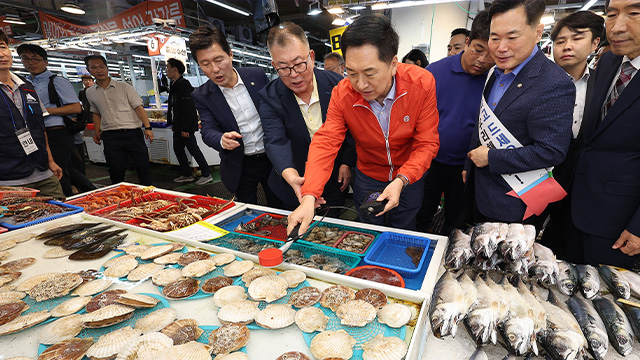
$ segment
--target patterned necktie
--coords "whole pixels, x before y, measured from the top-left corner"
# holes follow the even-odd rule
[[[603,105],[601,121],[605,118],[607,113],[611,108],[614,104],[628,83],[631,79],[631,76],[635,68],[632,66],[630,61],[625,61],[621,67],[621,71],[615,84],[612,90],[609,95],[607,102]]]

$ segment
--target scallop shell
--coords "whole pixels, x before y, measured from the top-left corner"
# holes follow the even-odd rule
[[[17,332],[29,328],[38,324],[48,319],[51,315],[50,311],[45,310],[43,311],[35,312],[24,315],[19,316],[11,321],[4,324],[0,326],[0,335],[5,335]]]
[[[179,261],[178,259],[178,264],[182,266],[185,266],[191,263],[202,260],[207,260],[211,259],[211,255],[208,253],[203,251],[197,250],[193,250],[195,251],[189,251],[181,255]]]
[[[238,352],[234,352],[229,354],[218,356],[216,356],[215,360],[249,360],[249,358],[247,354],[239,351]]]
[[[126,262],[131,260],[129,259],[134,259],[135,261],[136,257],[133,255],[121,255],[123,256],[118,256],[110,259],[103,263],[103,267],[106,268],[117,264],[120,262]]]
[[[350,288],[346,287],[342,285],[336,285],[328,288],[324,290],[322,296],[320,300],[321,305],[330,309],[335,312],[339,306],[348,301],[355,299],[355,291]]]
[[[245,284],[246,288],[247,286],[248,288],[252,281],[260,277],[270,275],[277,275],[276,271],[273,270],[268,268],[263,268],[259,267],[261,268],[254,268],[247,272],[242,275],[241,279]]]
[[[216,355],[227,354],[238,350],[247,345],[250,336],[250,332],[246,325],[237,323],[223,325],[212,332],[209,337],[209,343],[212,348],[212,353]]]
[[[182,250],[185,246],[185,244],[180,242],[174,242],[173,244],[172,242],[173,250],[174,251],[178,251]]]
[[[172,282],[167,285],[163,288],[162,293],[165,298],[172,299],[176,300],[190,297],[199,291],[199,281],[191,278],[187,278]]]
[[[242,261],[233,261],[228,265],[224,267],[224,276],[233,277],[240,276],[252,269],[256,264],[249,260],[244,260]]]
[[[78,287],[73,291],[71,295],[82,296],[92,296],[105,290],[109,288],[113,284],[112,280],[106,279],[96,279],[84,283]]]
[[[52,322],[43,327],[38,336],[39,342],[46,345],[53,344],[73,338],[82,331],[82,319],[84,315],[80,314],[75,314],[63,317]]]
[[[102,272],[98,270],[92,269],[85,269],[77,273],[83,278],[83,280],[85,283],[99,278],[102,277]]]
[[[310,286],[305,287],[297,291],[292,293],[289,298],[288,303],[289,303],[298,308],[302,308],[314,305],[320,300],[322,294],[318,288]]]
[[[181,272],[181,269],[173,268],[169,268],[160,271],[156,273],[152,276],[152,283],[157,286],[165,286],[173,282],[183,279]]]
[[[287,270],[277,275],[281,277],[287,281],[289,289],[290,288],[294,288],[306,280],[306,274],[303,272],[299,270]]]
[[[182,270],[182,276],[185,277],[195,278],[203,276],[211,272],[216,269],[215,265],[212,261],[206,260],[199,260],[186,265]]]
[[[177,316],[177,311],[174,309],[169,307],[167,308],[163,308],[152,312],[148,314],[144,317],[136,321],[135,328],[141,330],[143,334],[149,333],[161,330],[170,324],[175,320]]]
[[[324,331],[328,323],[329,319],[320,308],[316,307],[306,307],[297,311],[295,315],[295,322],[301,331],[308,333],[311,333],[317,331]]]
[[[269,303],[279,299],[287,295],[288,283],[282,278],[277,276],[269,275],[270,276],[265,276],[255,279],[248,288],[248,292],[252,299],[259,301],[263,300]]]
[[[7,358],[4,360],[33,360],[32,358],[23,356],[17,356],[15,357]]]
[[[48,259],[60,258],[69,256],[70,255],[77,251],[77,249],[67,250],[66,250],[61,247],[55,247],[53,248],[48,250],[43,254],[43,258]]]
[[[94,343],[92,338],[86,338],[82,339],[78,338],[74,338],[65,340],[49,347],[38,356],[38,360],[80,360],[88,350]]]
[[[2,286],[6,284],[9,284],[18,279],[22,274],[21,272],[17,271],[10,271],[12,272],[8,272],[0,273],[0,286]]]
[[[167,245],[152,246],[139,255],[141,260],[148,260],[156,258],[169,253],[175,251],[175,244],[165,244]]]
[[[140,294],[134,294],[128,293],[126,294],[121,294],[115,301],[120,304],[130,306],[134,308],[151,308],[156,306],[159,301],[158,299],[151,296]]]
[[[99,309],[116,303],[115,301],[119,296],[121,294],[127,293],[127,291],[122,289],[111,290],[105,291],[93,297],[90,302],[86,305],[85,310],[90,313],[95,311]]]
[[[222,276],[218,276],[218,277],[207,279],[202,286],[201,289],[204,293],[212,294],[224,287],[229,286],[233,284],[233,279],[226,277]]]
[[[0,251],[0,261],[2,261],[6,259],[11,255],[9,251],[3,250],[4,251]]]
[[[18,300],[18,301],[11,303],[0,305],[0,325],[2,325],[13,320],[19,316],[22,312],[26,311],[29,307],[24,301]]]
[[[210,346],[194,341],[191,342],[171,347],[162,351],[156,359],[159,360],[211,360],[210,350]]]
[[[0,292],[0,305],[6,304],[13,303],[24,298],[27,294],[25,292],[15,291],[8,291],[4,292]]]
[[[11,239],[7,239],[7,240],[0,241],[0,251],[8,250],[16,246],[17,242],[15,240]]]
[[[388,300],[387,296],[381,291],[377,289],[371,288],[366,288],[360,290],[356,292],[355,299],[358,300],[363,300],[373,305],[376,309],[380,309],[382,307],[387,304]]]
[[[218,311],[218,319],[222,324],[235,323],[241,323],[248,324],[253,321],[260,310],[257,303],[249,300],[239,300],[222,306]]]
[[[374,306],[363,300],[351,300],[339,306],[335,314],[341,319],[341,325],[360,327],[366,326],[366,325],[374,320],[376,316],[376,309]]]
[[[182,253],[173,252],[168,254],[158,257],[154,259],[153,260],[154,263],[163,265],[172,264],[176,264],[182,255]]]
[[[344,330],[341,329],[336,331],[324,331],[315,336],[311,342],[310,349],[311,354],[317,359],[321,359],[321,360],[333,357],[343,359],[350,359],[353,355],[353,347],[357,341]]]
[[[0,272],[4,272],[17,271],[25,268],[33,264],[36,260],[36,258],[32,257],[27,257],[25,258],[17,259],[0,265]]]
[[[397,303],[391,303],[382,307],[378,312],[377,316],[380,323],[385,324],[393,328],[399,328],[405,325],[410,321],[412,317],[412,313],[409,307],[405,305]]]
[[[172,339],[174,345],[178,345],[187,343],[191,341],[195,341],[205,332],[198,326],[198,322],[194,319],[181,319],[173,322],[162,329],[161,332],[166,335]]]
[[[139,281],[144,280],[152,276],[156,273],[164,269],[164,265],[157,264],[153,263],[143,264],[139,265],[134,269],[127,275],[127,280],[132,281]]]
[[[0,286],[0,293],[6,292],[15,291],[16,287],[14,284],[8,284],[6,285]]]
[[[54,276],[40,283],[26,292],[32,298],[38,302],[55,298],[67,295],[72,290],[82,284],[83,280],[79,274],[73,273],[62,273]]]
[[[134,258],[127,258],[121,261],[113,263],[103,271],[104,276],[118,278],[126,276],[139,265],[138,261]]]
[[[132,316],[135,309],[128,306],[117,304],[111,304],[85,315],[83,319],[83,327],[90,328],[98,328],[113,325],[124,321],[128,319]]]
[[[246,299],[247,295],[244,288],[242,286],[232,285],[220,289],[214,294],[213,299],[215,306],[220,308],[227,304],[237,301]]]
[[[103,360],[115,358],[119,352],[125,350],[133,343],[137,341],[141,334],[140,330],[134,329],[129,326],[127,326],[108,333],[100,337],[98,341],[90,347],[86,353],[87,357],[92,360]]]
[[[373,338],[362,345],[363,352],[362,356],[363,360],[402,360],[408,351],[408,346],[404,341],[397,337],[385,337],[380,333]]]
[[[290,351],[279,356],[276,360],[312,360],[305,354],[300,352],[294,351]]]
[[[139,256],[145,251],[151,247],[150,245],[142,244],[134,244],[125,247],[120,250],[124,250],[127,255]]]
[[[295,321],[296,310],[292,309],[291,304],[270,304],[256,315],[255,320],[259,326],[270,329],[279,329],[287,327],[293,324]]]
[[[235,255],[227,253],[222,253],[213,256],[212,259],[217,266],[220,266],[228,264],[232,262],[236,259]]]
[[[131,343],[128,347],[119,352],[116,360],[153,360],[157,358],[163,350],[167,349],[173,346],[173,340],[164,334],[157,332],[152,332],[137,338],[135,342]]]
[[[61,317],[73,314],[79,311],[85,307],[87,303],[91,300],[91,297],[87,296],[85,297],[75,297],[65,301],[61,303],[55,307],[51,310],[51,315],[54,317]]]

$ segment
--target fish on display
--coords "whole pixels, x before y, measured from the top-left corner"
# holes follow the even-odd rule
[[[457,279],[463,291],[464,295],[464,299],[463,306],[461,310],[462,317],[464,318],[468,313],[471,309],[473,305],[477,300],[478,294],[477,290],[473,282],[467,272],[465,270]]]
[[[630,305],[618,302],[620,307],[622,308],[626,315],[635,333],[636,337],[640,339],[640,308],[635,306]]]
[[[595,308],[606,327],[610,342],[619,354],[625,356],[631,353],[634,341],[634,334],[630,323],[622,309],[610,299],[598,295],[592,299]]]
[[[578,274],[578,280],[582,293],[586,299],[590,299],[599,293],[600,287],[600,277],[596,268],[590,265],[585,265],[581,264],[575,266]]]
[[[597,269],[600,275],[609,289],[612,294],[618,298],[629,299],[631,292],[629,283],[624,276],[623,278],[620,274],[616,269],[610,266],[602,265]]]
[[[488,360],[488,357],[482,347],[478,347],[476,350],[469,359],[470,360]]]
[[[473,252],[476,256],[488,259],[491,257],[496,250],[498,245],[499,229],[498,223],[480,223],[475,226],[471,236],[471,247]]]
[[[35,235],[35,239],[40,240],[45,240],[56,237],[79,231],[100,225],[100,223],[75,223],[77,224],[72,224],[60,227],[55,228],[44,232],[36,236]]]
[[[445,257],[445,267],[456,270],[461,268],[469,262],[473,256],[473,253],[471,247],[471,236],[458,229],[454,229],[449,237],[448,248]]]
[[[118,229],[116,230],[108,231],[95,234],[86,237],[82,239],[79,239],[75,241],[67,243],[61,246],[65,250],[71,250],[80,249],[94,244],[99,243],[107,239],[126,231],[126,229]]]
[[[530,275],[538,279],[538,281],[546,287],[556,284],[559,271],[555,256],[550,249],[536,242],[533,245],[533,250],[535,258],[535,263],[529,270]]]
[[[585,300],[578,292],[570,297],[567,303],[570,310],[579,324],[587,341],[591,354],[598,360],[603,360],[608,350],[609,344],[607,332],[605,325],[590,301]]]
[[[540,304],[545,308],[547,321],[547,326],[545,330],[540,331],[537,335],[538,342],[553,359],[580,359],[588,345],[586,340],[578,323],[574,317],[560,305],[562,305],[553,292],[550,288],[549,295],[550,293],[549,301],[540,300]],[[557,304],[556,306],[552,302]]]
[[[558,261],[559,274],[557,284],[558,289],[564,294],[570,296],[574,294],[577,290],[578,278],[578,274],[576,269],[573,264],[569,263],[565,261]]]
[[[519,292],[523,297],[529,304],[533,313],[533,316],[535,331],[537,333],[546,328],[546,312],[544,308],[540,303],[538,299],[526,286],[519,278],[518,280],[517,287]]]
[[[500,284],[504,289],[507,296],[509,306],[507,318],[501,327],[501,331],[507,345],[509,351],[520,356],[527,354],[531,351],[537,355],[538,351],[536,343],[535,326],[533,316],[533,310],[529,302],[522,297],[516,288],[507,281],[506,276],[501,280]]]
[[[496,293],[488,287],[484,280],[478,274],[472,279],[477,290],[477,299],[472,308],[465,319],[465,323],[472,337],[478,345],[487,344],[490,340],[494,345],[497,341],[496,322],[500,312],[500,302]]]
[[[630,289],[630,295],[640,300],[640,274],[636,273],[632,271],[619,271],[620,275],[628,282]]]
[[[508,231],[504,240],[499,245],[499,251],[504,258],[514,262],[517,259],[521,258],[525,251],[526,246],[527,242],[524,225],[519,223],[513,223],[508,225]]]
[[[77,251],[68,256],[70,260],[91,260],[100,258],[119,246],[124,240],[128,234],[124,234],[116,235],[104,240],[104,241],[88,246]]]
[[[504,261],[498,252],[494,252],[492,256],[488,259],[484,259],[481,257],[476,257],[473,262],[473,267],[484,271],[491,270],[496,270],[499,264],[503,263]]]
[[[465,297],[464,291],[456,279],[452,276],[451,272],[446,270],[435,285],[429,308],[429,316],[433,333],[436,337],[441,338],[448,335],[455,337],[458,322],[463,316],[462,312],[464,307]]]

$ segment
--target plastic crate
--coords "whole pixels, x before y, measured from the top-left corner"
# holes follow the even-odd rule
[[[381,234],[380,232],[371,230],[347,226],[341,225],[325,222],[319,222],[311,224],[313,228],[318,227],[325,227],[336,228],[342,231],[349,232],[356,232],[364,234],[372,235],[374,237],[369,243],[366,249],[361,253],[354,252],[340,249],[335,246],[341,241],[344,234],[334,243],[330,246],[313,242],[313,241],[306,240],[308,235],[298,242],[326,249],[343,253],[356,255],[360,257],[364,257],[371,249],[371,245],[377,241],[377,237]]]
[[[259,237],[232,232],[224,236],[207,241],[206,243],[254,255],[258,255],[259,251],[268,248],[277,248],[283,245],[282,241],[267,239]]]
[[[33,189],[27,188],[21,188],[24,190],[4,190],[0,191],[0,199],[10,198],[23,197],[28,198],[35,197],[36,195],[40,190]]]
[[[424,264],[431,240],[428,238],[419,237],[389,232],[383,232],[377,239],[376,243],[371,246],[367,254],[364,258],[364,263],[388,268],[397,271],[402,277],[412,278],[418,274]],[[405,252],[407,247],[423,247],[424,249],[420,261],[417,266],[413,262],[411,257]]]
[[[90,193],[85,196],[68,201],[66,203],[84,207],[86,212],[91,213],[105,208],[129,200],[129,199],[120,200],[114,194],[122,194],[128,192],[129,197],[132,191],[137,191],[141,193],[137,195],[143,194],[143,189],[133,186],[121,185],[115,188]],[[103,204],[98,203],[103,201]]]
[[[206,217],[207,218],[220,213],[235,206],[235,202],[224,199],[213,197],[203,196],[199,195],[195,195],[188,198],[189,199],[195,199],[199,205],[204,205],[210,207],[214,205],[228,204],[220,209],[214,212]]]
[[[334,245],[335,248],[346,251],[350,251],[339,247],[345,239],[349,236],[353,234],[356,234],[363,235],[370,238],[364,249],[361,249],[363,250],[359,252],[355,251],[351,251],[358,254],[362,254],[364,255],[373,242],[376,236],[358,231],[349,231],[340,237],[340,238]]]
[[[290,257],[295,254],[291,251],[300,251],[300,257],[305,258],[309,258],[313,255],[321,255],[335,258],[341,261],[345,264],[345,270],[338,272],[342,274],[358,266],[361,260],[361,257],[354,253],[317,245],[312,243],[302,243],[299,241],[292,245],[288,251],[284,255],[284,261],[290,263],[295,264]],[[299,264],[297,265],[306,266],[303,264]]]
[[[70,211],[59,213],[49,216],[37,219],[29,222],[18,224],[11,222],[6,221],[11,221],[11,218],[2,218],[3,221],[0,224],[4,227],[10,230],[18,229],[48,221],[62,217],[82,212],[84,209],[80,207],[51,200],[48,203],[71,209]]]
[[[287,238],[287,225],[269,225],[265,226],[258,226],[259,231],[268,231],[271,233],[268,235],[264,235],[234,230],[234,232],[272,240],[281,241],[285,241]],[[265,213],[246,224],[250,224],[254,223],[259,224],[260,220],[266,216],[270,216],[277,220],[287,217],[283,215]]]
[[[110,219],[110,214],[116,209],[129,207],[133,205],[134,206],[143,202],[150,201],[160,200],[177,201],[176,199],[181,198],[185,198],[175,195],[167,194],[159,192],[153,192],[141,195],[132,202],[132,200],[127,200],[117,204],[106,207],[92,212],[89,214]],[[121,220],[113,219],[112,220],[120,221]],[[120,222],[126,222],[125,220]]]

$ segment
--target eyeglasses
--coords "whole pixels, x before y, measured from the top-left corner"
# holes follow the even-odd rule
[[[34,63],[34,64],[42,62],[45,59],[41,58],[34,58],[26,57],[22,57],[20,58],[23,63],[28,63],[26,62]]]
[[[310,54],[309,52],[307,59],[303,62],[297,63],[290,67],[286,67],[278,68],[276,70],[279,76],[282,77],[286,77],[290,76],[292,71],[294,71],[298,74],[302,73],[306,71],[308,67],[307,63],[310,58]]]

